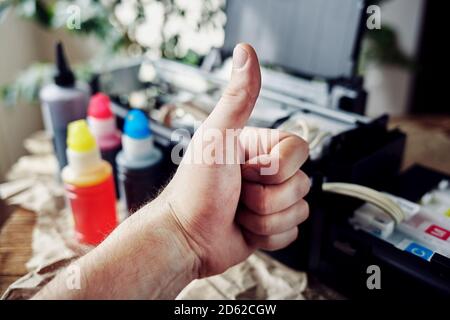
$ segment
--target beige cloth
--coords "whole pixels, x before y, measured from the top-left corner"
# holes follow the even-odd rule
[[[195,280],[190,284],[178,295],[177,299],[215,299],[219,300],[226,299],[256,299],[260,300],[271,299],[304,299],[302,292],[306,289],[307,283],[306,273],[293,270],[285,266],[261,252],[257,252],[249,257],[247,260],[229,269],[222,274],[203,279]]]
[[[20,206],[36,213],[37,218],[32,237],[32,256],[27,265],[28,271],[34,271],[43,267],[52,262],[67,259],[78,255],[71,247],[73,236],[72,219],[65,207],[64,189],[57,176],[58,168],[56,158],[51,152],[52,148],[51,141],[43,132],[39,132],[24,141],[25,148],[32,154],[20,158],[7,174],[7,182],[0,186],[0,197],[5,200],[8,204]]]
[[[37,216],[37,222],[33,231],[32,244],[32,256],[26,265],[30,273],[13,283],[3,296],[4,299],[20,299],[29,298],[56,275],[60,270],[74,259],[88,251],[89,247],[78,244],[74,239],[73,224],[71,215],[65,204],[63,188],[57,177],[58,169],[55,157],[51,152],[51,143],[44,133],[38,133],[26,140],[25,145],[31,155],[22,157],[13,167],[7,177],[8,181],[0,186],[0,197],[4,199],[10,204],[14,204],[35,212]],[[281,264],[263,253],[256,253],[242,263],[237,265],[220,275],[194,281],[181,292],[177,299],[303,299],[302,293],[305,289],[307,284],[307,278],[305,273],[292,270]],[[125,216],[123,208],[119,207],[121,217]]]

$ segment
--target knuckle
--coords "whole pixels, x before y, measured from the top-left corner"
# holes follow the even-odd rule
[[[291,141],[292,145],[291,151],[290,155],[292,156],[296,153],[302,155],[298,158],[306,158],[309,153],[309,144],[302,138],[296,134],[289,132],[283,131],[283,133],[287,135]]]
[[[306,220],[309,216],[310,210],[308,202],[307,202],[303,200],[302,203],[302,215],[304,220]]]
[[[272,226],[270,218],[267,216],[263,216],[258,218],[258,232],[263,235],[269,235],[271,234],[273,229]]]
[[[296,149],[304,155],[308,155],[309,153],[309,144],[302,138],[297,135],[295,135],[295,140],[297,145],[298,145]]]
[[[309,207],[306,201],[302,200],[300,200],[297,204],[295,210],[294,215],[295,213],[295,224],[298,225],[302,223],[308,218],[309,214]]]
[[[271,212],[271,204],[269,192],[269,189],[263,185],[261,185],[256,194],[257,204],[257,209],[258,213],[262,214],[266,214]]]
[[[299,229],[297,228],[295,228],[294,231],[293,236],[291,240],[287,245],[288,245],[293,242],[298,238],[299,233]]]
[[[292,173],[285,171],[287,170],[282,170],[283,164],[288,163],[288,156],[282,154],[275,158],[278,162],[278,171],[273,175],[272,179],[272,183],[276,184],[280,184],[287,180],[290,176]]]
[[[298,191],[302,196],[302,197],[306,196],[309,192],[311,184],[309,178],[303,171],[299,170],[297,173],[298,178],[298,182],[297,185]]]
[[[247,88],[243,87],[228,86],[223,92],[222,97],[224,100],[234,104],[240,104],[245,102],[250,101],[254,98],[253,97]]]
[[[299,231],[297,227],[296,228],[295,227],[291,233],[290,232],[290,237],[286,239],[286,240],[281,246],[282,248],[286,247],[294,242],[298,237]]]

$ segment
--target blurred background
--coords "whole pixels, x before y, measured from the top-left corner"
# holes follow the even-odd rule
[[[8,169],[25,151],[22,145],[23,139],[43,127],[38,100],[39,87],[51,77],[55,41],[60,40],[64,42],[67,56],[80,78],[88,78],[94,67],[97,71],[109,66],[117,59],[144,55],[154,58],[163,57],[198,66],[212,48],[220,48],[224,41],[224,30],[227,19],[225,12],[226,0],[124,0],[120,1],[106,0],[49,1],[45,0],[0,0],[0,7],[0,170],[0,181]],[[357,72],[364,76],[364,86],[368,93],[366,115],[377,116],[386,113],[395,116],[406,116],[412,114],[448,114],[449,108],[445,102],[443,84],[435,83],[434,73],[438,72],[440,61],[438,45],[431,35],[439,31],[438,20],[445,10],[440,5],[441,1],[413,0],[387,0],[373,2],[380,6],[382,29],[365,31]],[[448,135],[448,120],[442,117],[439,123]]]

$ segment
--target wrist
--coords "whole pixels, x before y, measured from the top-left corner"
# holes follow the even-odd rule
[[[171,215],[169,207],[165,202],[158,198],[139,210],[126,220],[99,246],[81,259],[82,282],[85,286],[86,298],[129,298],[140,299],[144,298],[157,299],[173,299],[188,284],[198,277],[199,260],[193,251]]]
[[[38,299],[174,299],[180,291],[193,280],[199,277],[200,260],[170,210],[170,205],[159,197],[141,209],[117,227],[115,231],[97,247],[87,254],[73,263],[72,267],[79,270],[80,282],[78,288],[71,288],[67,287],[68,276],[64,271],[60,274],[34,297]]]
[[[173,210],[169,202],[162,197],[155,199],[156,205],[161,209],[160,212],[163,222],[164,228],[170,236],[167,240],[168,246],[167,244],[168,250],[173,250],[177,260],[182,263],[182,270],[185,270],[188,274],[190,281],[197,279],[200,277],[201,260],[195,249],[191,240],[185,231]],[[148,214],[152,215],[152,210],[148,210]]]

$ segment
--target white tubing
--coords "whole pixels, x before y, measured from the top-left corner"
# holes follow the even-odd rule
[[[394,219],[396,223],[402,222],[405,218],[405,214],[398,204],[382,193],[364,186],[347,183],[324,183],[322,186],[322,190],[326,192],[330,192],[348,196],[363,200],[373,204],[380,208]]]

